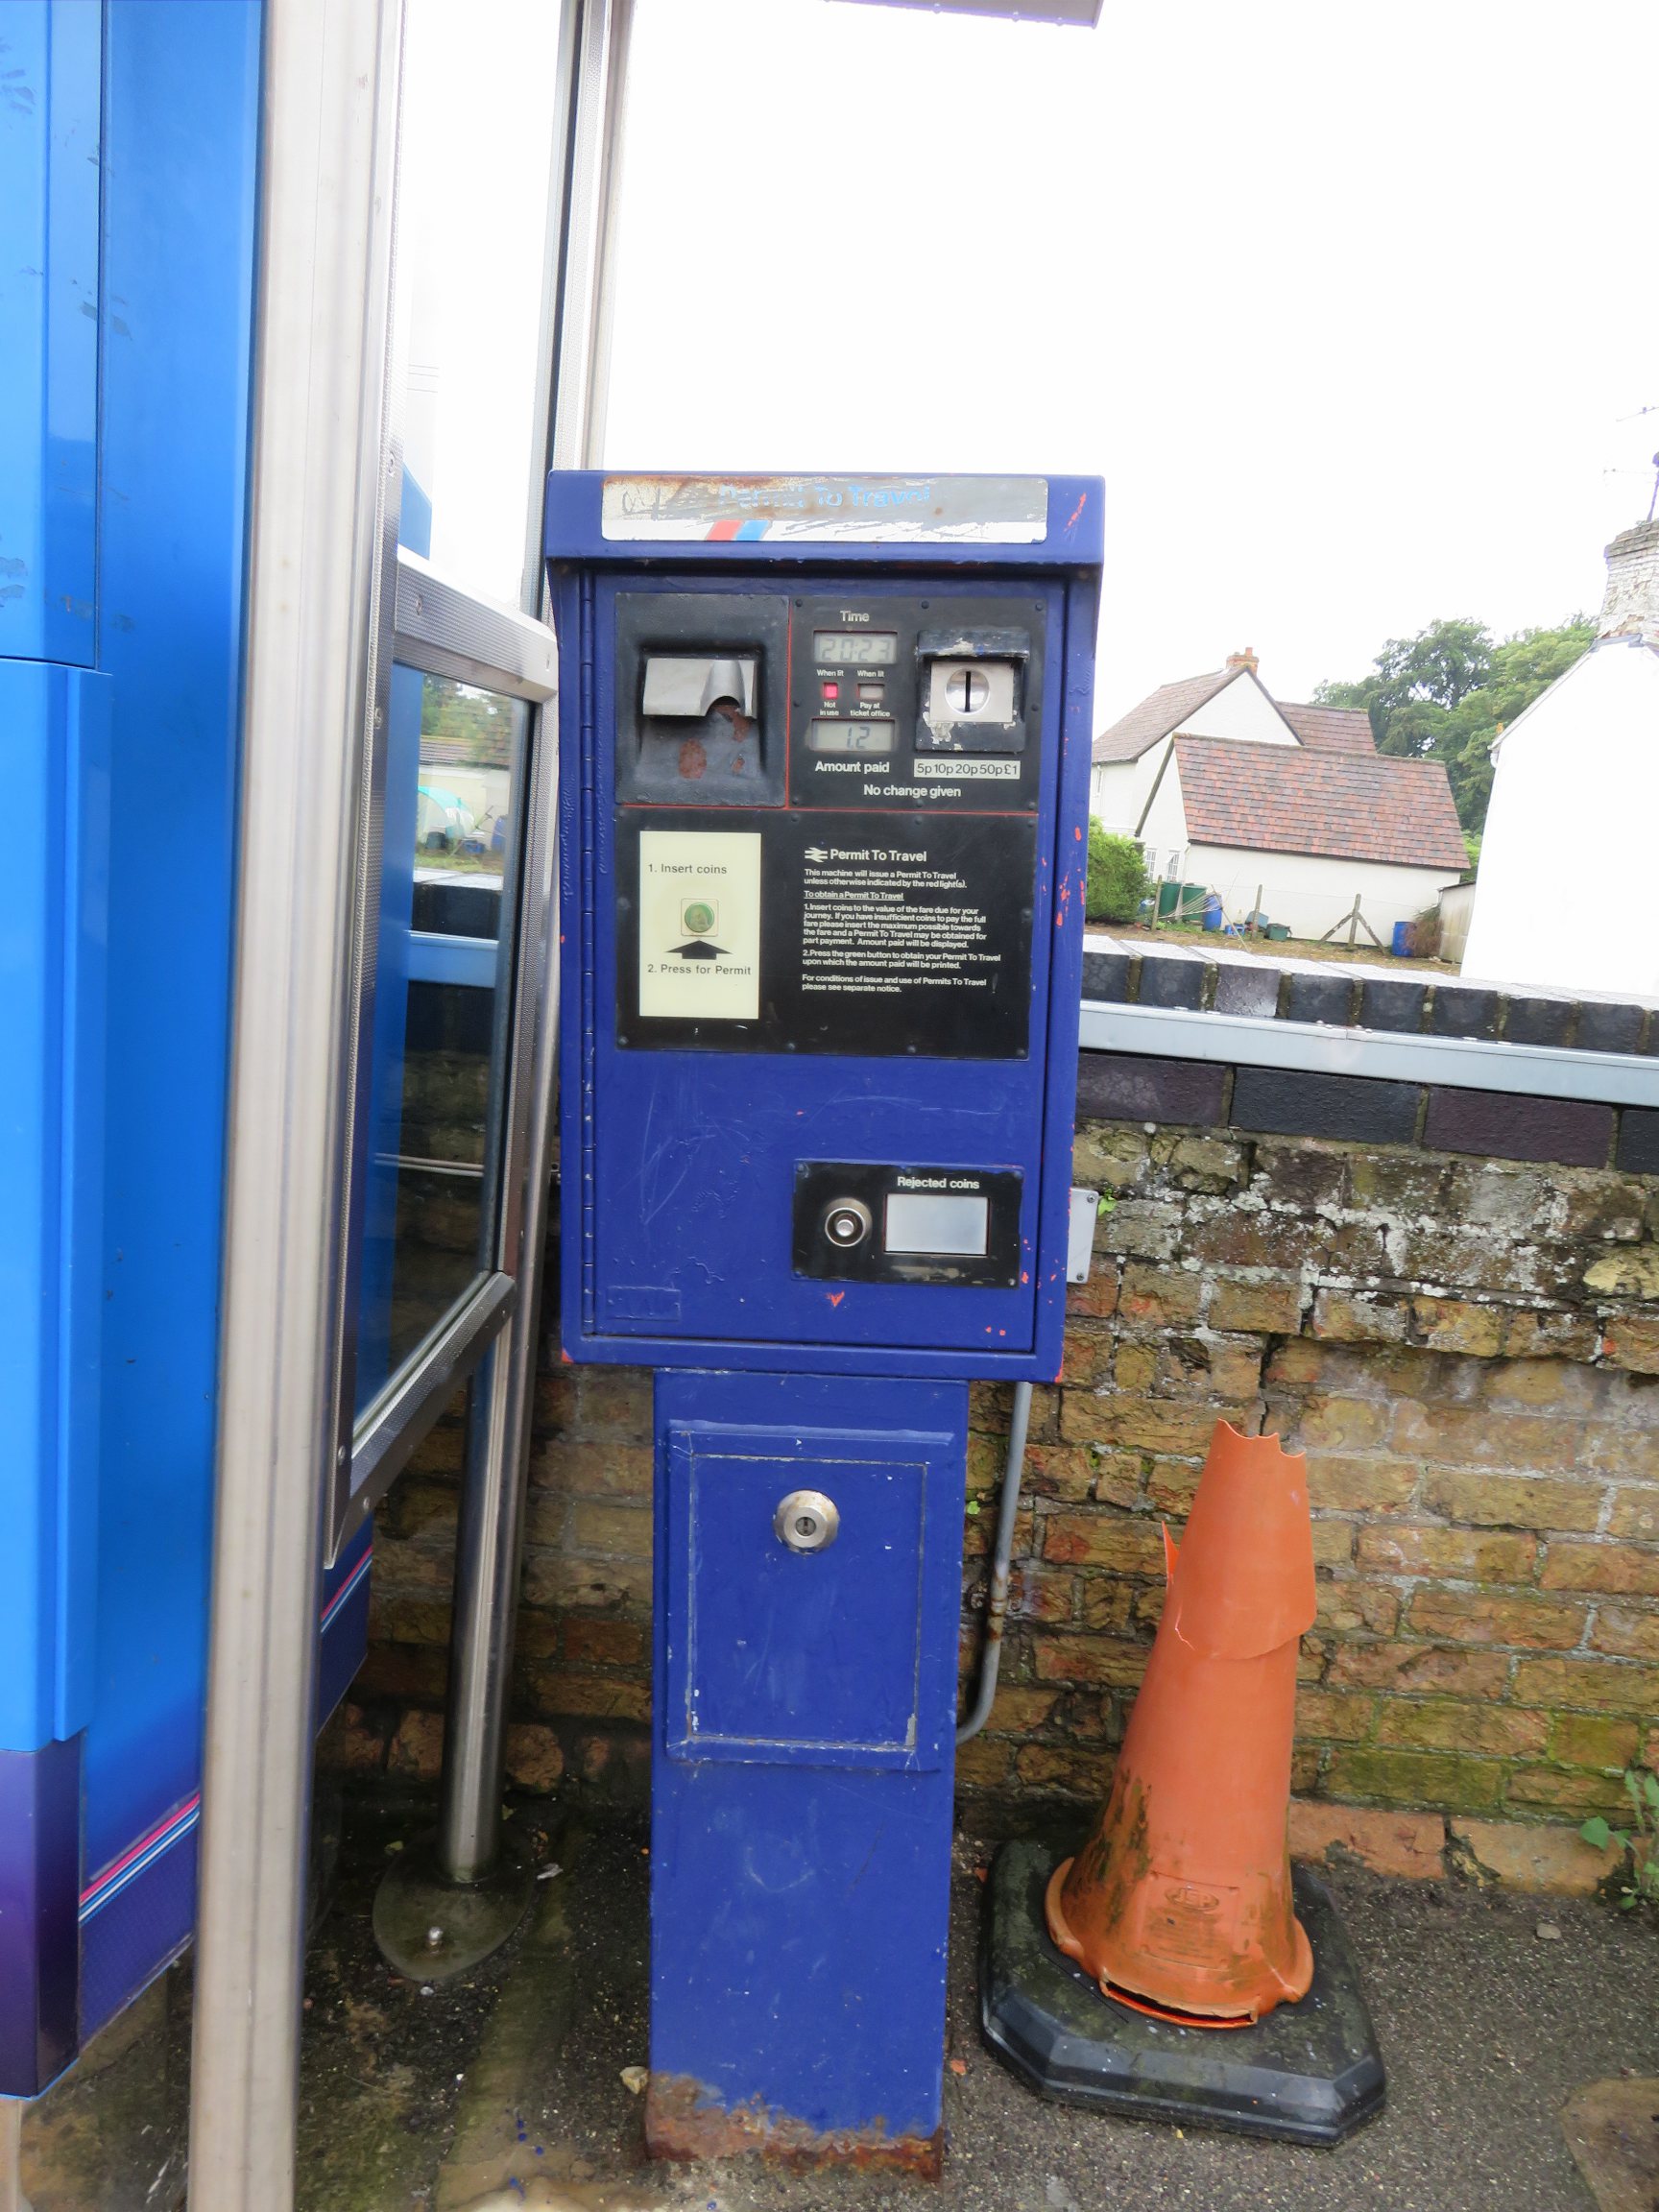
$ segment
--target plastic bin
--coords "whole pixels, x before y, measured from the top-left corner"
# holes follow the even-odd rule
[[[1413,950],[1412,943],[1413,925],[1408,921],[1399,921],[1393,926],[1391,937],[1391,951],[1394,956],[1409,957]]]
[[[1209,932],[1219,932],[1222,926],[1223,915],[1222,902],[1218,895],[1211,892],[1205,899],[1202,913],[1203,928]]]

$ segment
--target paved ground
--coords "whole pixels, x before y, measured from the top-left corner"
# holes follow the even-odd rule
[[[547,2206],[550,2212],[1119,2212],[1119,2207],[1270,2212],[1594,2212],[1595,2200],[1570,2157],[1557,2115],[1567,2097],[1600,2077],[1659,2073],[1659,1930],[1619,1919],[1598,1904],[1527,1900],[1337,1870],[1330,1879],[1360,1960],[1390,2075],[1389,2110],[1341,2150],[1324,2153],[1111,2120],[1041,2102],[984,2051],[977,2033],[973,1977],[984,1851],[964,1845],[956,1887],[950,2052],[948,2172],[937,2188],[867,2174],[793,2175],[740,2164],[678,2175],[643,2163],[639,2104],[621,2077],[646,2059],[644,1832],[616,1824],[536,1840],[565,1870],[539,1887],[539,1916],[491,1967],[429,1993],[390,1974],[373,1948],[368,1909],[390,1845],[412,1831],[409,1808],[358,1806],[349,1823],[337,1904],[312,1952],[302,2090],[300,2212],[457,2212],[462,2205]],[[111,2113],[135,2104],[122,2071],[147,2070],[149,2123],[132,2164],[116,2174],[116,2124],[90,2121],[92,2082],[60,2102],[56,2141],[78,2146],[77,2171],[53,2170],[51,2128],[37,2131],[33,2165],[37,2212],[165,2212],[178,2167],[151,2193],[165,2155],[156,2051],[139,2041],[103,2074]],[[173,2065],[182,2051],[174,2004]]]
[[[936,2189],[876,2176],[778,2174],[735,2164],[690,2179],[641,2166],[639,2105],[621,2074],[645,2060],[645,1860],[641,1830],[611,1827],[576,1839],[565,1872],[542,1887],[543,1929],[523,1963],[544,1985],[513,2034],[496,2038],[485,2085],[432,2083],[432,2042],[453,2030],[457,2072],[469,2071],[461,2045],[480,2035],[480,1988],[420,1994],[397,1988],[356,1943],[331,1956],[369,1983],[350,2002],[380,2010],[395,2047],[411,2013],[427,2064],[413,2067],[431,2098],[405,2111],[380,2196],[361,2194],[370,2173],[354,2160],[346,2193],[326,2183],[329,2141],[356,2132],[328,2082],[326,2045],[349,2000],[322,1970],[308,2135],[315,2147],[304,2212],[394,2212],[464,2203],[490,2184],[491,2139],[519,2176],[576,2185],[629,2181],[628,2202],[720,2206],[720,2212],[862,2212],[876,2206],[963,2212],[1100,2212],[1121,2205],[1268,2212],[1588,2212],[1594,2201],[1569,2155],[1556,2115],[1566,2097],[1597,2077],[1659,2069],[1659,1933],[1617,1919],[1599,1905],[1530,1901],[1340,1872],[1332,1881],[1361,1962],[1390,2073],[1390,2109],[1343,2149],[1322,2153],[1110,2120],[1040,2102],[985,2051],[977,2032],[973,1973],[981,1893],[972,1846],[959,1855],[950,2014],[950,2152],[945,2181]],[[536,2046],[536,2020],[564,2022],[559,2056]],[[462,2160],[432,2159],[458,2122]],[[453,2086],[453,2117],[439,2115]]]

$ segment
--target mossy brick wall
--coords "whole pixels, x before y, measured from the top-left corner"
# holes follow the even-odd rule
[[[1094,1799],[1104,1788],[1162,1605],[1162,1520],[1179,1534],[1215,1418],[1274,1431],[1309,1456],[1320,1616],[1304,1644],[1294,1785],[1303,1795],[1343,1803],[1572,1820],[1615,1801],[1624,1762],[1659,1758],[1659,1175],[1461,1156],[1423,1148],[1087,1120],[1076,1142],[1076,1180],[1110,1192],[1091,1284],[1073,1290],[1063,1377],[1036,1393],[1002,1685],[989,1729],[962,1754],[961,1786],[991,1813],[1038,1797]],[[551,1352],[538,1399],[512,1755],[517,1779],[541,1785],[564,1770],[609,1793],[643,1791],[649,1713],[650,1379],[633,1371],[563,1367]],[[372,1650],[340,1742],[351,1761],[429,1772],[439,1740],[459,1432],[454,1416],[441,1426],[380,1516]],[[965,1668],[976,1651],[983,1560],[1001,1467],[1007,1392],[986,1385],[974,1390],[963,1647]]]

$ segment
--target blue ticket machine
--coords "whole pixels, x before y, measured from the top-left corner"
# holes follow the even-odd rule
[[[651,477],[569,473],[551,480],[546,539],[561,644],[563,1347],[568,1359],[651,1364],[656,1380],[656,1645],[649,2144],[658,2155],[702,2157],[756,2147],[782,2155],[938,2168],[968,1380],[1053,1379],[1061,1351],[1084,901],[1091,696],[1102,521],[1097,481],[1018,477]]]

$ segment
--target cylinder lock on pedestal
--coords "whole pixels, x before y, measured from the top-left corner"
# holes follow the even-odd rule
[[[784,1495],[774,1514],[774,1530],[781,1542],[795,1552],[807,1553],[826,1550],[834,1540],[839,1528],[838,1507],[824,1492],[803,1488]]]

